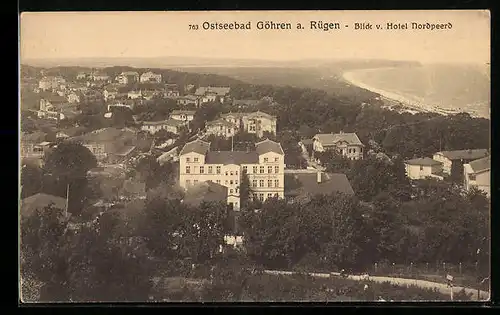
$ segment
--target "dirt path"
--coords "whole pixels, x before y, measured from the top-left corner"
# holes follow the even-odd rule
[[[420,288],[437,289],[444,294],[450,294],[450,288],[446,284],[442,283],[434,282],[423,280],[403,278],[399,278],[378,276],[369,276],[368,280],[379,283],[388,282],[395,285],[402,286],[410,286],[412,285]],[[463,288],[467,294],[472,294],[472,300],[478,300],[478,293],[477,289],[476,289],[457,286],[453,287],[453,294],[459,293]],[[287,271],[265,270],[264,273],[271,274],[292,275],[296,272]],[[348,279],[357,281],[366,280],[366,276],[356,275],[349,275]],[[329,278],[330,274],[326,273],[308,273],[310,276],[322,278]],[[480,291],[480,300],[490,300],[490,293],[485,291]],[[333,273],[331,275],[340,276],[340,273]]]

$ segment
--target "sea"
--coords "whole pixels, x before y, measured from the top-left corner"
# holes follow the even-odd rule
[[[491,94],[490,67],[486,65],[482,66],[469,64],[465,65],[445,64],[427,64],[419,66],[407,66],[388,68],[367,69],[348,71],[344,73],[344,78],[352,84],[368,89],[392,99],[405,100],[414,105],[428,108],[437,108],[452,112],[465,112],[477,117],[490,118]]]

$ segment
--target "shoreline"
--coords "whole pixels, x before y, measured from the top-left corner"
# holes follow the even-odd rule
[[[359,87],[380,95],[380,98],[390,102],[394,102],[399,104],[403,107],[402,111],[424,113],[432,113],[439,114],[444,116],[458,114],[464,112],[475,118],[484,118],[488,119],[490,118],[470,111],[458,110],[442,108],[438,106],[423,102],[416,97],[412,99],[406,96],[371,86],[355,78],[356,71],[373,71],[387,69],[394,69],[392,68],[371,68],[369,69],[362,69],[343,72],[342,75],[343,80],[349,84]],[[394,105],[387,105],[383,107],[389,110],[393,110]]]

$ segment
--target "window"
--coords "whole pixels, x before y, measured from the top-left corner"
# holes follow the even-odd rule
[[[275,162],[279,162],[279,158],[277,157],[275,157]]]
[[[231,129],[227,129],[227,133],[231,134],[229,133],[231,133]]]
[[[253,195],[253,199],[256,200],[258,199],[258,194],[254,193]]]
[[[233,180],[230,180],[230,185],[233,185],[234,181],[233,183]]]
[[[238,175],[238,171],[235,171],[235,175]]]
[[[422,166],[420,166],[420,171],[423,171],[424,167]]]
[[[220,130],[222,131],[223,130],[223,126],[220,126]]]
[[[204,174],[204,166],[200,166],[200,174]]]
[[[469,176],[469,180],[475,181],[476,179],[476,175],[474,174],[470,174]]]
[[[222,182],[220,180],[216,180],[216,183],[219,184]]]
[[[239,188],[238,187],[235,189],[236,193],[240,192],[239,191]]]
[[[272,180],[268,180],[268,187],[272,187]]]
[[[213,167],[212,166],[208,166],[208,173],[211,174],[212,174],[213,170]]]
[[[243,166],[243,173],[246,174],[247,172],[247,166]]]
[[[262,201],[264,200],[264,195],[265,194],[261,193],[259,195],[259,200]]]
[[[230,193],[233,193],[233,189],[230,189]]]
[[[220,166],[216,166],[216,174],[221,174],[221,167]]]
[[[257,173],[257,166],[253,166],[253,172],[254,174]]]
[[[275,187],[279,187],[279,180],[275,180],[274,183],[275,183]]]
[[[230,175],[233,176],[234,174],[234,172],[232,171],[230,171]]]
[[[198,162],[198,158],[196,156],[194,159],[194,162]]]
[[[260,166],[260,173],[263,174],[264,174],[264,166]]]
[[[225,184],[227,185],[228,184],[228,180],[225,180]]]
[[[226,170],[225,175],[228,176],[228,171],[227,172]]]
[[[194,184],[197,184],[198,182],[198,180],[194,180]]]
[[[279,173],[279,166],[275,166],[275,173]]]
[[[259,187],[264,187],[264,180],[259,180]]]
[[[238,184],[238,180],[235,180],[235,184],[237,185]]]
[[[186,180],[186,186],[190,186],[191,184],[191,180]]]
[[[257,187],[257,180],[252,180],[252,187]]]
[[[268,166],[268,173],[271,174],[272,172],[272,166]]]
[[[190,174],[190,166],[186,166],[186,174]]]
[[[268,199],[273,197],[273,194],[272,193],[268,193],[267,196]]]
[[[264,162],[267,163],[268,162],[268,158],[264,158]]]

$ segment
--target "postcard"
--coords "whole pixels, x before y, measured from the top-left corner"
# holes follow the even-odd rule
[[[20,77],[19,302],[24,304],[46,302],[213,302],[486,301],[490,300],[490,103],[490,11],[484,10],[392,11],[29,12],[20,14]]]

